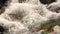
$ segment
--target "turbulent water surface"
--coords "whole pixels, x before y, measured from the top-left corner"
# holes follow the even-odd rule
[[[57,34],[59,34],[60,32],[57,31],[60,30],[59,28],[60,28],[59,24],[60,26],[60,0],[0,0],[1,4],[0,2],[0,34],[45,34],[43,33],[48,34],[52,33],[50,32],[55,32],[53,33],[57,32]],[[57,25],[57,26],[56,27],[56,25]],[[58,28],[58,29],[57,30],[57,28]]]

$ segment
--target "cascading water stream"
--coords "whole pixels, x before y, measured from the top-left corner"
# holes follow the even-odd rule
[[[60,22],[60,11],[59,10],[56,10],[57,8],[54,8],[55,6],[54,5],[56,5],[59,9],[60,5],[57,5],[60,4],[58,1],[54,3],[51,0],[50,2],[52,2],[51,4],[47,1],[48,3],[44,4],[42,4],[40,0],[8,0],[7,4],[9,6],[5,7],[5,11],[4,12],[0,14],[0,33],[3,33],[3,34],[41,34],[41,31],[48,31],[48,32],[51,32],[52,28],[57,25],[60,25],[59,21]],[[44,1],[44,3],[47,2],[43,0]],[[59,11],[58,13],[56,11]],[[48,4],[49,3],[49,5]],[[46,5],[47,4],[47,6]],[[53,8],[53,9],[52,9]],[[53,11],[54,10],[54,11]],[[56,11],[55,11],[56,10]],[[2,31],[3,30],[3,31]]]

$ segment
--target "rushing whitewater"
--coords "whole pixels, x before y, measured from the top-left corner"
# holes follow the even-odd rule
[[[50,33],[51,31],[53,32],[54,31],[55,32],[60,33],[60,32],[57,32],[55,29],[57,28],[54,26],[59,25],[57,26],[59,30],[60,20],[60,8],[59,10],[60,6],[60,0],[56,0],[56,1],[51,3],[51,4],[46,3],[46,4],[41,3],[41,1],[39,0],[9,0],[7,1],[7,5],[4,9],[4,12],[0,14],[0,29],[1,29],[4,31],[0,31],[0,34],[42,34],[42,32],[46,32]],[[52,31],[52,28],[54,30]],[[45,0],[43,0],[43,1],[44,1]]]

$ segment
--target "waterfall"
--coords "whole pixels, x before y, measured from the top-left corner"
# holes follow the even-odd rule
[[[60,9],[59,11],[60,5],[59,6],[60,3],[56,3],[59,1],[55,2],[54,2],[50,4],[42,4],[40,0],[7,0],[10,2],[6,4],[8,4],[8,5],[5,9],[5,11],[1,14],[0,15],[0,24],[1,28],[0,29],[3,28],[4,30],[5,31],[0,31],[1,34],[3,33],[4,34],[40,34],[44,31],[45,33],[47,30],[48,33],[52,30],[50,29],[57,25],[60,25],[59,21],[60,23]]]

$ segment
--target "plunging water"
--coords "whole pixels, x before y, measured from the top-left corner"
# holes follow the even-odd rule
[[[1,12],[0,19],[0,24],[1,28],[0,26],[0,32],[4,34],[41,34],[42,29],[43,31],[47,31],[50,32],[50,31],[54,26],[59,25],[60,25],[59,21],[60,23],[60,15],[59,11],[58,13],[54,10],[58,8],[49,9],[52,8],[51,6],[47,4],[46,6],[46,4],[42,4],[40,0],[10,0],[12,1],[8,0],[10,2],[6,3],[9,5],[6,7],[5,6],[5,10],[2,14]],[[60,7],[59,5],[58,9]],[[43,0],[43,1],[44,1],[45,0]],[[51,2],[51,1],[50,0],[50,2]],[[52,3],[52,5],[53,5],[53,4]],[[52,11],[53,10],[55,11]],[[3,31],[2,32],[2,30],[3,30]],[[6,30],[6,31],[5,32],[5,30]]]

